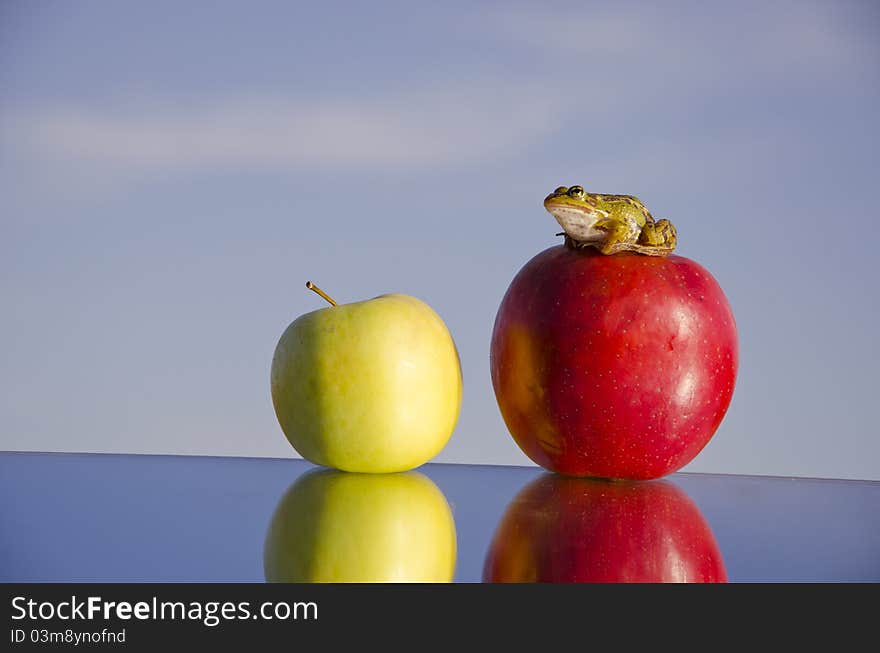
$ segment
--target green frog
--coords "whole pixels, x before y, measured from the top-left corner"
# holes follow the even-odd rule
[[[663,219],[656,221],[641,201],[635,196],[586,193],[582,186],[577,185],[569,187],[560,186],[544,199],[544,205],[564,230],[567,245],[574,248],[594,247],[604,254],[613,254],[624,250],[652,256],[666,256],[675,248],[677,240],[675,227],[669,220]]]

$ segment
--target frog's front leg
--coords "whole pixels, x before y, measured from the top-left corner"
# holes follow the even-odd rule
[[[628,221],[621,221],[608,219],[596,223],[595,228],[606,230],[607,234],[604,240],[599,246],[599,250],[604,254],[612,254],[627,249],[627,246],[635,242],[639,235],[640,229],[638,225]]]

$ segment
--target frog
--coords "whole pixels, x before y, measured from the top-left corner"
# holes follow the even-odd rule
[[[673,251],[677,243],[677,234],[674,225],[667,219],[655,220],[644,204],[634,195],[587,193],[580,184],[569,187],[559,186],[544,199],[544,206],[563,228],[567,246],[574,249],[593,247],[606,255],[627,251],[650,256],[667,256]]]

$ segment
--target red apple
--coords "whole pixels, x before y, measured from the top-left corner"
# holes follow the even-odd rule
[[[484,564],[483,582],[726,582],[727,578],[722,557],[710,528],[697,508],[682,490],[667,481],[625,483],[567,477],[546,474],[530,484],[511,502],[497,529]]]
[[[547,249],[528,262],[512,281],[497,314],[491,344],[491,375],[498,404],[509,431],[522,450],[539,465],[564,474],[624,479],[652,479],[673,472],[692,460],[713,436],[731,401],[737,369],[737,333],[732,311],[719,285],[704,267],[681,256],[657,257],[631,253],[604,255],[592,248],[572,249],[562,245]]]

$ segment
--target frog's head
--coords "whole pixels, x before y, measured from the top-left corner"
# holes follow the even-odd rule
[[[593,227],[597,222],[608,217],[609,213],[598,207],[595,196],[585,193],[583,186],[576,185],[569,187],[561,186],[557,188],[544,199],[544,207],[557,221],[566,233],[576,241],[589,242],[603,239],[606,233]]]

